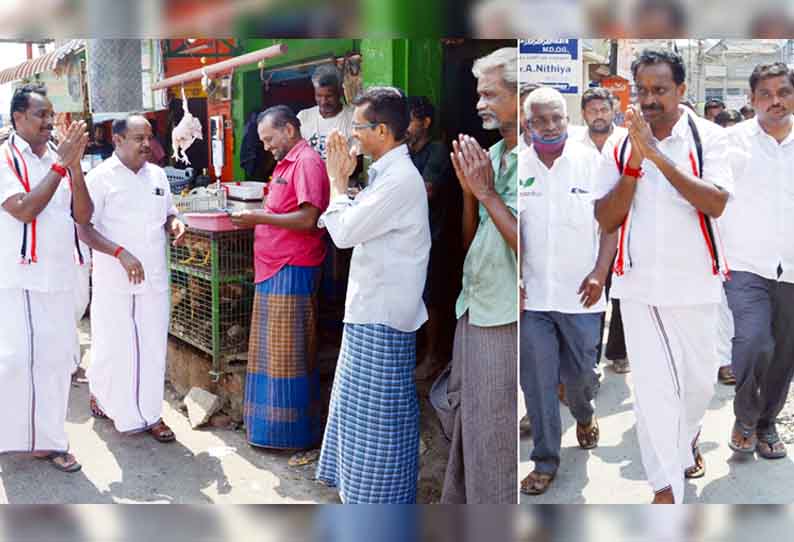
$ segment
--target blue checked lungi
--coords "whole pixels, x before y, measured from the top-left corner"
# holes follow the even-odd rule
[[[415,332],[405,333],[381,324],[345,324],[341,349],[333,386],[328,419],[316,477],[331,486],[338,487],[341,500],[346,503],[414,503],[416,499],[419,449],[419,411],[414,375],[416,360],[416,345]]]
[[[258,446],[283,449],[307,449],[319,444],[321,436],[321,413],[319,376],[316,364],[317,348],[317,292],[319,287],[320,267],[302,267],[286,265],[273,277],[256,285],[250,337],[244,408],[244,419],[249,443]]]

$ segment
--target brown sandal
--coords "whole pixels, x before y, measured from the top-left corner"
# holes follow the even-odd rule
[[[736,378],[732,370],[731,364],[725,366],[721,366],[718,371],[718,380],[720,384],[727,385],[736,385]]]
[[[53,467],[63,472],[72,473],[80,471],[82,467],[80,463],[75,458],[73,455],[67,452],[53,452],[46,455],[34,455],[37,459],[44,460],[48,460]]]
[[[685,469],[684,473],[685,479],[696,479],[704,477],[706,472],[704,459],[697,445],[695,445],[692,450],[693,453],[694,465]]]
[[[109,419],[102,409],[99,407],[95,397],[92,395],[90,395],[89,404],[90,411],[92,416],[98,419]]]
[[[171,429],[161,420],[158,423],[151,427],[148,431],[157,441],[162,443],[171,442],[175,440],[175,436]]]
[[[549,474],[533,471],[521,481],[521,492],[528,495],[540,495],[546,492],[555,478],[556,476],[556,472]]]
[[[597,447],[600,435],[599,427],[595,415],[589,425],[585,425],[577,423],[576,430],[576,435],[579,446],[583,449],[592,449]]]

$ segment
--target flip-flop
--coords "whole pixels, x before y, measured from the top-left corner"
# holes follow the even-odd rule
[[[728,443],[731,450],[738,453],[751,454],[756,451],[757,445],[757,437],[755,428],[745,426],[736,420]],[[743,447],[739,442],[735,442],[733,438],[736,434],[744,440],[748,440],[749,444]]]
[[[69,473],[73,473],[81,470],[82,466],[72,455],[67,452],[53,452],[44,456],[33,456],[40,460],[48,460],[53,467],[63,472]],[[63,463],[59,463],[57,459],[63,459]]]
[[[758,441],[756,449],[756,453],[760,456],[766,459],[780,459],[787,456],[787,452],[785,446],[779,437],[779,436],[775,428],[770,430],[762,431],[757,431]],[[776,452],[774,448],[776,444],[780,444],[780,447]],[[766,448],[770,449],[768,452]]]
[[[312,450],[301,452],[295,454],[289,459],[288,464],[290,467],[304,466],[315,462],[319,459],[320,451],[319,449]]]

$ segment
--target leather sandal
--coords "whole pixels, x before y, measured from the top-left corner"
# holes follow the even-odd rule
[[[53,452],[42,456],[36,455],[35,458],[42,460],[48,460],[53,467],[63,472],[69,473],[73,473],[81,470],[82,466],[69,452]]]
[[[705,461],[697,445],[695,445],[692,450],[694,462],[694,465],[685,469],[684,473],[685,479],[695,479],[702,478],[706,474]]]
[[[147,431],[158,441],[162,443],[171,442],[175,440],[175,436],[171,429],[161,420],[159,421]]]
[[[92,395],[90,395],[89,404],[90,411],[92,416],[98,419],[109,419],[102,409],[99,407],[95,397]]]
[[[546,492],[555,478],[556,476],[556,472],[548,474],[535,471],[533,471],[521,481],[521,492],[528,495],[540,495]]]
[[[729,441],[729,446],[734,452],[747,454],[755,452],[757,447],[757,438],[755,428],[745,426],[736,420],[734,424],[730,440]]]
[[[576,435],[579,446],[583,449],[592,449],[598,446],[600,432],[597,420],[594,415],[589,425],[584,425],[577,422],[576,431]]]
[[[725,366],[721,366],[718,371],[718,380],[720,384],[727,385],[736,385],[736,378],[732,370],[731,365],[727,365]]]

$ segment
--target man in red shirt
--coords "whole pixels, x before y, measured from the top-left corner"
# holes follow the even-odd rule
[[[287,106],[280,105],[264,110],[257,119],[258,135],[265,149],[271,152],[277,161],[263,209],[242,211],[232,214],[233,223],[243,226],[255,226],[254,256],[256,288],[250,335],[244,411],[244,417],[249,443],[256,446],[281,449],[307,449],[318,445],[322,436],[319,377],[316,365],[317,292],[319,287],[321,265],[326,253],[324,234],[316,225],[319,217],[329,204],[330,185],[323,159],[301,136],[299,120]]]

